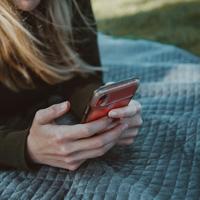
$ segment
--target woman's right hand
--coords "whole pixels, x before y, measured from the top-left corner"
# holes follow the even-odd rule
[[[128,128],[126,124],[122,124],[121,125],[119,121],[118,124],[111,119],[107,117],[88,123],[83,124],[71,125],[56,125],[54,122],[55,119],[61,116],[65,113],[69,111],[70,107],[70,102],[64,102],[62,103],[53,105],[45,109],[39,110],[36,114],[33,121],[27,140],[27,147],[29,156],[33,162],[40,164],[44,164],[52,166],[66,169],[70,170],[74,170],[78,168],[82,163],[88,159],[98,157],[103,155],[117,143],[120,137],[124,130]],[[106,130],[108,126],[112,126],[113,124],[114,128],[110,130]]]

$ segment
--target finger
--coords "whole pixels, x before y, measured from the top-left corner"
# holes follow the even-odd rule
[[[127,118],[124,118],[120,119],[121,123],[126,123],[130,126],[128,127],[131,128],[136,127],[134,128],[142,126],[143,122],[142,118],[140,114],[140,113],[136,114],[135,116]]]
[[[124,139],[117,142],[117,145],[124,146],[125,145],[129,145],[133,143],[134,141],[134,139],[132,138],[128,138],[130,139]]]
[[[135,115],[139,112],[141,111],[141,104],[140,106],[139,102],[132,100],[128,106],[119,108],[113,109],[108,113],[108,116],[112,118],[120,118],[131,117]]]
[[[87,160],[81,159],[76,161],[70,162],[68,161],[70,160],[65,158],[67,157],[60,157],[62,156],[57,157],[53,156],[46,156],[46,154],[43,158],[44,161],[45,159],[45,162],[41,164],[43,164],[48,165],[54,167],[70,170],[74,170],[78,169],[79,166]]]
[[[88,150],[101,148],[107,144],[108,144],[114,141],[117,141],[120,136],[123,132],[123,131],[127,129],[128,125],[126,124],[122,124],[111,130],[107,132],[105,132],[96,136],[94,136],[90,138],[78,140],[79,141],[74,142],[70,149],[72,153],[73,152]]]
[[[60,168],[67,170],[73,171],[78,169],[79,168],[81,164],[85,162],[85,160],[78,161],[73,163],[69,164],[63,161],[49,160],[47,163],[47,165],[55,167]]]
[[[96,134],[104,131],[113,121],[113,120],[107,117],[105,117],[100,119],[99,119],[92,122],[87,123],[83,124],[73,125],[64,125],[56,126],[60,134],[61,134],[67,139],[77,140],[78,139],[90,137]]]
[[[104,131],[104,132],[107,131],[111,130],[112,129],[121,124],[122,124],[120,120],[121,119],[117,119],[111,123]]]
[[[76,162],[83,159],[85,160],[93,158],[96,158],[102,156],[108,151],[115,145],[115,142],[110,142],[112,143],[107,144],[104,146],[103,147],[91,150],[88,150],[76,152],[72,154],[65,159],[69,161],[67,162]]]
[[[86,160],[82,160],[78,161],[73,164],[68,165],[68,169],[71,171],[77,170]]]
[[[35,116],[35,120],[40,124],[42,125],[43,123],[43,125],[51,122],[55,119],[61,116],[68,111],[69,111],[70,107],[70,103],[67,101],[57,104],[55,104],[45,109],[42,109],[37,112]]]
[[[129,129],[125,131],[124,132],[120,137],[120,141],[122,139],[132,138],[137,136],[139,131],[138,128],[132,128],[130,129]]]

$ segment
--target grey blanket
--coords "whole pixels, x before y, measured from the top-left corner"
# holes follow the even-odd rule
[[[196,57],[185,51],[174,47],[144,40],[134,41],[119,39],[114,39],[101,35],[99,36],[101,55],[103,64],[106,68],[104,75],[105,82],[121,80],[135,75],[141,79],[141,86],[135,98],[140,101],[143,107],[143,117],[144,123],[134,143],[127,147],[115,147],[103,157],[90,160],[81,167],[75,172],[43,166],[38,172],[12,171],[0,171],[0,200],[9,199],[72,199],[119,200],[149,200],[153,199],[160,200],[166,200],[170,199],[177,200],[195,200],[200,199],[200,64],[200,58]]]

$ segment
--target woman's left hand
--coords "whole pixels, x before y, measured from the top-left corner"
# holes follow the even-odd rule
[[[141,105],[138,101],[132,100],[131,101],[128,106],[111,110],[108,115],[111,118],[116,119],[120,119],[120,123],[129,125],[128,126],[128,129],[123,132],[117,143],[119,145],[127,145],[132,144],[136,135],[138,134],[139,128],[142,124],[143,123],[141,115]]]

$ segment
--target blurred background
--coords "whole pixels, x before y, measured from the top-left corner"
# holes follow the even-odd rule
[[[200,0],[92,0],[93,7],[95,15],[97,20],[99,31],[114,36],[122,36],[127,38],[138,39],[146,39],[156,41],[163,43],[175,45],[179,47],[183,48],[195,54],[200,56]]]

